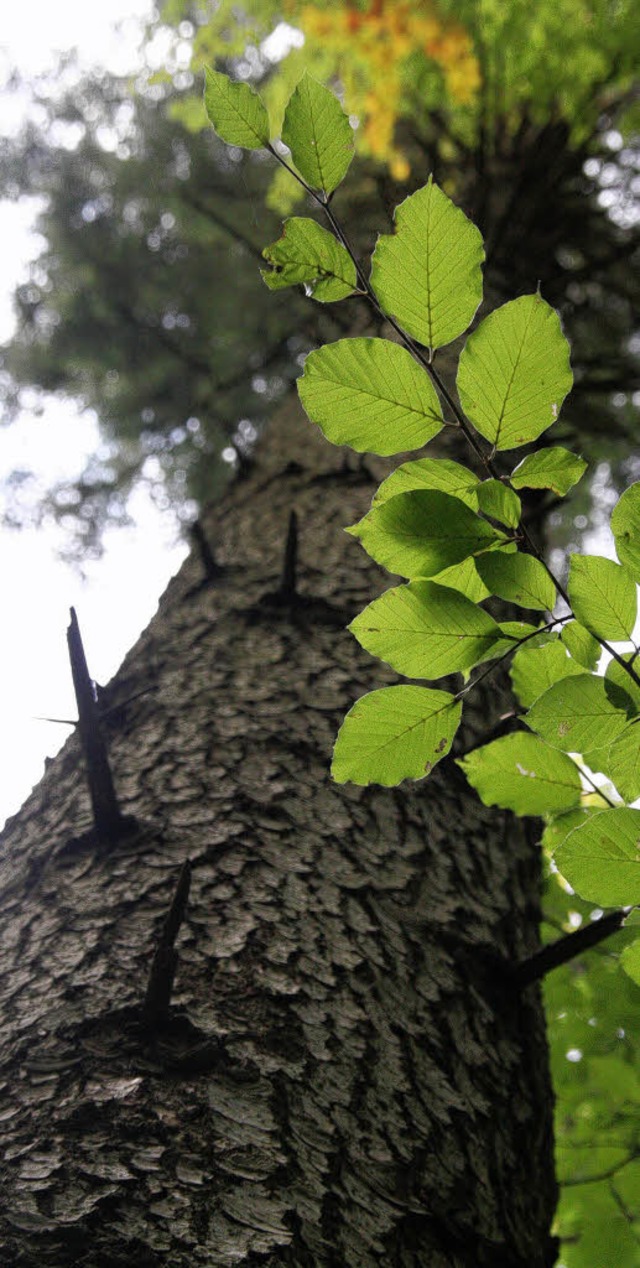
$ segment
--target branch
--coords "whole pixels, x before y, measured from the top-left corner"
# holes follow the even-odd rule
[[[621,929],[633,907],[627,907],[615,911],[584,927],[557,940],[515,965],[511,971],[512,983],[517,989],[523,989],[532,983],[543,978],[548,973],[603,941]]]

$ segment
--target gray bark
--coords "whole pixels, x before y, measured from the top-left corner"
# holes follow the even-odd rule
[[[555,1261],[548,1234],[556,1197],[552,1160],[552,1104],[539,991],[512,992],[502,968],[537,948],[539,857],[533,836],[509,816],[481,806],[450,759],[417,787],[363,790],[331,784],[327,766],[338,721],[357,695],[392,677],[363,654],[343,626],[386,582],[342,528],[366,509],[374,487],[370,470],[320,442],[293,403],[281,413],[250,479],[238,483],[202,523],[222,572],[205,582],[197,551],[172,580],[151,623],[107,689],[110,707],[149,687],[150,691],[107,715],[106,733],[120,805],[138,826],[107,848],[93,836],[78,739],[74,734],[2,837],[0,887],[1,1095],[0,1260],[13,1266],[122,1265],[223,1268],[261,1264],[316,1268],[541,1268]],[[192,860],[191,894],[177,943],[178,965],[167,1024],[144,1027],[141,1010],[156,942],[185,858]],[[299,600],[292,605],[276,598],[290,509],[300,516]],[[500,692],[491,679],[474,712],[476,731],[500,711]]]

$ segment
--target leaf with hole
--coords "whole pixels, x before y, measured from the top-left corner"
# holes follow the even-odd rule
[[[269,119],[265,105],[255,90],[245,83],[232,81],[227,75],[207,67],[205,71],[205,85],[204,100],[206,112],[213,127],[222,140],[228,144],[248,149],[262,148],[269,143]]]
[[[282,139],[291,152],[293,162],[301,175],[311,188],[328,194],[333,192],[345,176],[354,155],[354,132],[338,99],[330,90],[305,72],[287,104],[282,129]]]
[[[516,489],[526,488],[549,489],[562,497],[580,480],[588,465],[582,458],[562,447],[558,446],[541,449],[525,457],[514,470],[510,478],[511,485]]]
[[[279,290],[298,284],[306,285],[314,299],[320,302],[332,302],[340,300],[353,292],[357,285],[355,265],[345,249],[333,235],[312,219],[301,217],[292,217],[284,221],[282,235],[277,241],[263,249],[262,255],[272,267],[268,270],[261,270],[261,274],[267,286],[272,290]]]
[[[380,235],[372,259],[371,285],[384,311],[395,318],[402,328],[426,347],[435,348],[448,344],[468,327],[482,299],[482,265],[484,250],[480,232],[430,178],[426,186],[409,196],[395,210],[396,232],[392,235]]]
[[[301,401],[310,419],[319,426],[328,440],[335,444],[347,444],[359,452],[371,452],[387,455],[424,445],[442,430],[442,417],[438,397],[430,381],[407,351],[398,345],[387,340],[374,338],[353,338],[326,345],[310,353],[306,358],[303,375],[298,380],[298,390]]]
[[[360,522],[346,530],[360,540],[367,553],[390,571],[409,578],[430,577],[448,567],[505,541],[505,537],[456,498],[438,491],[416,490],[394,497],[374,507]]]
[[[502,640],[500,628],[490,615],[459,593],[428,581],[418,581],[389,590],[371,603],[350,624],[349,629],[367,651],[385,661],[399,672],[409,677],[434,679],[447,674],[468,669],[486,656],[492,645]]]
[[[571,759],[555,750],[536,737],[522,731],[501,738],[473,751],[457,763],[463,770],[467,779],[486,805],[496,805],[522,815],[536,815],[553,814],[569,810],[579,805],[581,793],[581,782],[578,769]]]
[[[447,755],[460,722],[462,706],[450,693],[409,685],[398,685],[372,692],[358,700],[347,715],[337,737],[332,766],[332,777],[340,783],[395,785],[406,779],[420,779],[429,774],[435,765]]]
[[[563,876],[582,897],[603,906],[631,905],[640,903],[640,811],[625,807],[613,807],[593,815],[581,826],[573,830],[555,852],[554,860]]]
[[[571,555],[567,590],[574,613],[579,622],[598,638],[617,641],[630,639],[635,624],[637,609],[637,597],[636,584],[626,568],[607,558],[588,555]]]
[[[583,673],[563,678],[536,700],[526,716],[526,723],[551,745],[567,752],[585,753],[612,743],[626,727],[627,719],[625,712],[614,705],[608,696],[603,679],[594,675]]]
[[[467,341],[460,357],[457,378],[458,391],[463,408],[476,429],[499,450],[507,450],[533,441],[557,419],[562,404],[572,385],[568,343],[562,332],[558,315],[538,294],[521,297],[504,305],[484,319]]]

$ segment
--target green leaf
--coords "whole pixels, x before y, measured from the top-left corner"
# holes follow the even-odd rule
[[[417,489],[427,489],[438,490],[458,498],[474,510],[479,509],[475,490],[479,483],[478,477],[464,466],[451,460],[443,459],[421,458],[403,464],[382,482],[374,496],[373,505],[377,504],[400,494]]]
[[[612,744],[608,753],[606,773],[613,781],[618,791],[625,801],[634,801],[640,797],[640,719],[636,719],[627,726]]]
[[[625,728],[627,721],[624,711],[616,708],[609,698],[602,678],[583,673],[575,676],[566,677],[546,691],[533,705],[526,716],[527,724],[553,746],[568,752],[585,753],[612,743]]]
[[[405,330],[427,347],[437,348],[451,342],[468,327],[482,299],[481,263],[485,259],[481,233],[429,177],[428,184],[403,201],[395,211],[396,234],[379,236],[372,260],[371,285],[385,313],[392,315]]]
[[[255,90],[245,83],[233,81],[226,75],[206,67],[204,100],[206,112],[213,127],[225,143],[248,149],[257,149],[267,145],[269,141],[269,119],[265,105]]]
[[[580,480],[588,465],[582,458],[559,446],[542,449],[525,457],[514,470],[510,478],[513,488],[537,488],[550,489],[562,497]]]
[[[282,237],[274,243],[264,248],[262,255],[273,266],[272,271],[261,270],[262,277],[270,290],[279,290],[297,284],[307,284],[316,300],[322,302],[331,302],[343,299],[358,286],[355,266],[346,250],[333,235],[312,219],[301,217],[293,217],[284,221]]]
[[[597,637],[609,640],[621,640],[630,638],[635,624],[637,608],[637,594],[634,580],[625,568],[611,560],[603,557],[586,555],[572,555],[570,561],[568,592],[574,613],[581,624]]]
[[[306,71],[286,106],[282,131],[282,139],[289,149],[296,168],[310,187],[329,194],[339,185],[348,170],[354,154],[354,133],[348,118],[336,96]]]
[[[345,718],[336,740],[332,768],[333,778],[340,783],[349,781],[362,785],[375,783],[387,786],[395,785],[408,778],[419,779],[429,774],[435,765],[447,755],[460,722],[462,706],[450,693],[408,685],[399,685],[371,692],[357,701]]]
[[[446,568],[505,540],[504,535],[481,519],[459,500],[438,491],[416,490],[396,496],[376,506],[357,524],[346,530],[358,538],[371,557],[390,571],[409,578],[430,577]]]
[[[491,593],[505,600],[529,609],[552,610],[556,600],[556,590],[554,585],[541,562],[529,555],[519,552],[508,554],[501,552],[491,552],[476,559],[476,567],[481,578]]]
[[[604,806],[604,802],[598,808],[591,805],[582,805],[551,820],[546,826],[542,838],[542,846],[548,853],[553,853],[566,838],[571,830],[581,825],[589,818],[600,811]]]
[[[640,903],[640,811],[623,806],[601,811],[589,818],[585,824],[573,830],[555,852],[554,861],[565,878],[582,897],[603,906],[630,905]]]
[[[370,604],[350,624],[349,629],[367,651],[385,661],[399,672],[409,677],[434,679],[450,673],[468,669],[484,657],[494,643],[501,639],[501,630],[493,618],[459,593],[428,581],[417,581],[388,591]]]
[[[513,689],[521,705],[526,709],[559,680],[571,675],[581,674],[581,667],[569,657],[558,639],[540,648],[532,648],[527,644],[517,651],[513,658],[510,673]]]
[[[613,511],[611,519],[611,527],[615,541],[617,553],[621,563],[627,566],[635,581],[640,583],[640,482],[631,485],[622,495]]]
[[[476,490],[479,508],[486,515],[509,527],[516,528],[520,522],[521,514],[521,502],[517,495],[501,481],[497,479],[488,479],[478,484]]]
[[[523,732],[506,736],[472,752],[457,762],[485,805],[496,805],[522,815],[541,815],[566,811],[579,805],[581,793],[581,783],[578,769],[571,759],[551,748],[536,737]]]
[[[459,592],[476,605],[489,595],[489,591],[482,581],[475,566],[474,558],[468,558],[460,563],[451,566],[434,575],[432,579],[438,584]]]
[[[359,452],[367,451],[387,455],[422,446],[441,431],[442,417],[439,400],[431,382],[407,350],[387,340],[375,338],[353,338],[326,345],[310,353],[306,358],[303,375],[298,381],[299,396],[311,421],[318,424],[326,437],[335,444],[348,444]]]
[[[457,378],[458,391],[464,410],[479,432],[501,451],[532,442],[557,419],[563,400],[572,386],[568,344],[562,332],[558,315],[538,294],[521,297],[504,305],[484,319],[467,341],[460,357]]]
[[[633,981],[640,985],[640,939],[638,939],[623,949],[620,959],[621,964],[624,970]]]
[[[528,647],[533,648],[545,645],[556,636],[543,628],[521,621],[506,621],[499,624],[504,636],[519,642],[526,638]]]
[[[574,660],[586,669],[591,671],[595,669],[599,660],[601,651],[600,645],[593,635],[576,620],[571,620],[562,627],[561,638]]]
[[[618,693],[622,692],[627,702],[627,710],[630,716],[640,713],[640,687],[617,661],[612,659],[607,666],[605,672],[605,683],[609,683]],[[623,653],[623,660],[635,668],[636,672],[640,671],[640,661],[636,652]]]

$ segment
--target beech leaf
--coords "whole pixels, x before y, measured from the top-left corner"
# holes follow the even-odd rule
[[[299,396],[308,416],[334,444],[347,444],[357,451],[388,455],[424,445],[442,429],[442,416],[439,400],[432,384],[408,351],[391,341],[375,338],[353,338],[326,345],[310,353],[306,358],[303,375],[298,381]]]
[[[228,144],[248,149],[257,149],[267,145],[269,141],[269,117],[263,101],[250,85],[232,80],[225,74],[206,67],[204,101],[206,112],[213,127],[222,140]]]
[[[434,679],[446,674],[467,669],[485,657],[491,646],[502,639],[500,627],[485,611],[456,591],[428,581],[418,581],[389,590],[366,607],[348,627],[365,649],[408,677]]]
[[[334,93],[305,72],[290,99],[285,111],[281,138],[291,151],[292,160],[299,172],[310,187],[329,194],[340,184],[348,169],[354,155],[354,133],[348,118]]]
[[[581,897],[604,906],[630,905],[640,903],[640,811],[625,807],[615,807],[597,812],[569,834],[555,852],[554,860],[562,874]]]
[[[371,285],[385,312],[394,317],[405,330],[425,346],[437,348],[451,342],[469,326],[482,298],[481,266],[484,256],[482,238],[478,229],[430,178],[428,184],[405,199],[395,210],[396,232],[392,235],[380,235],[372,259]]]
[[[460,721],[462,706],[450,693],[409,685],[398,685],[372,692],[359,699],[347,715],[337,737],[332,766],[333,778],[340,783],[349,781],[360,785],[377,784],[393,786],[408,778],[423,779],[449,751]]]
[[[568,344],[562,332],[558,315],[539,295],[521,297],[504,305],[484,319],[467,341],[460,357],[457,378],[458,393],[465,412],[479,432],[500,451],[532,442],[557,419],[562,403],[572,385]]]
[[[468,780],[486,805],[496,805],[522,815],[556,814],[578,806],[581,794],[580,774],[574,762],[536,737],[522,731],[501,738],[473,751],[457,763],[463,770]]]
[[[274,243],[264,248],[262,254],[271,266],[271,270],[261,270],[261,274],[267,286],[272,290],[279,290],[297,284],[306,284],[315,300],[322,302],[332,302],[345,298],[358,286],[355,266],[348,253],[332,234],[310,218],[293,217],[284,221],[282,236]]]

